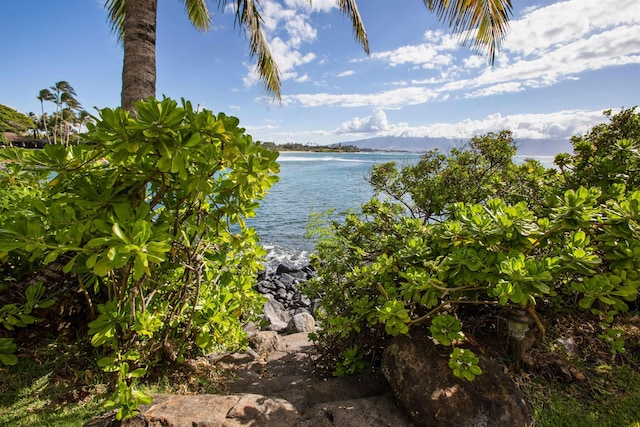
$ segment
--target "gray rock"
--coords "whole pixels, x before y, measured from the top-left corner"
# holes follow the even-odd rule
[[[264,288],[271,290],[276,290],[277,288],[276,284],[274,283],[270,280],[262,280],[258,282],[258,286],[262,286]]]
[[[258,283],[255,288],[259,293],[263,295],[269,294],[273,291],[272,290],[264,286],[264,283],[269,283],[265,281],[264,282]]]
[[[307,312],[300,312],[302,313],[295,314],[287,326],[286,332],[291,333],[298,333],[303,332],[308,333],[312,332],[316,329],[315,320],[312,315]]]
[[[300,302],[303,307],[308,307],[308,308],[312,307],[312,301],[307,297],[303,295],[301,296]]]
[[[295,283],[295,278],[288,273],[284,273],[280,275],[278,280],[282,283],[287,290],[292,290]]]
[[[312,306],[311,305],[311,300],[300,292],[301,291],[297,291],[293,294],[292,301],[293,305],[298,308],[303,307],[307,308]]]
[[[278,348],[279,343],[280,339],[278,334],[274,331],[259,331],[248,334],[248,340],[250,345],[256,352],[260,354],[269,352],[273,351]]]
[[[308,280],[308,275],[305,271],[301,270],[297,271],[288,273],[292,277],[295,279],[297,284],[299,281],[303,281]]]
[[[400,406],[417,426],[495,427],[530,425],[532,421],[527,404],[510,378],[506,376],[500,366],[486,358],[479,356],[483,374],[470,381],[456,378],[448,366],[450,348],[433,344],[427,330],[419,329],[411,332],[411,338],[404,336],[393,338],[383,353],[383,371],[392,388]]]
[[[283,288],[279,288],[275,294],[276,297],[282,302],[288,302],[287,291]]]
[[[288,310],[286,310],[283,304],[270,295],[267,295],[268,300],[263,309],[263,315],[268,324],[266,329],[276,331],[285,330],[292,317]]]
[[[282,263],[281,265],[280,263],[276,269],[276,275],[281,275],[284,273],[288,273],[295,272],[299,270],[300,270],[296,265],[289,263]]]
[[[307,264],[300,270],[305,273],[307,277],[306,276],[307,280],[312,278],[317,277],[317,273],[313,267],[309,264]]]
[[[275,288],[275,290],[284,289],[285,291],[287,287],[285,283],[281,280],[280,281],[280,277],[275,277],[271,279],[271,281]]]

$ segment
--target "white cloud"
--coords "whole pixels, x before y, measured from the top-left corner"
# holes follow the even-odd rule
[[[386,115],[382,109],[376,109],[372,115],[362,118],[356,117],[342,124],[334,133],[339,134],[351,134],[355,136],[361,136],[364,132],[368,137],[377,136],[439,137],[467,140],[473,136],[507,129],[511,130],[517,138],[548,139],[565,139],[573,135],[583,134],[596,124],[606,121],[601,111],[573,110],[565,110],[544,114],[521,114],[503,115],[498,112],[476,120],[466,119],[461,121],[449,123],[436,123],[424,126],[413,126],[404,122],[394,124],[388,122]]]
[[[284,4],[274,0],[266,0],[261,3],[262,8],[261,15],[263,19],[263,26],[273,57],[279,68],[283,81],[291,79],[298,81],[307,81],[310,76],[299,76],[296,68],[313,61],[317,56],[311,52],[304,53],[301,46],[313,42],[317,37],[317,31],[309,22],[310,14],[314,11],[329,11],[328,1],[314,1],[312,8],[307,0],[286,0]],[[259,79],[254,66],[251,66],[243,80],[245,87],[249,87],[258,83]]]
[[[376,52],[371,54],[370,58],[373,60],[379,60],[385,62],[392,67],[407,64],[417,65],[424,69],[429,69],[440,68],[451,65],[453,61],[453,56],[449,53],[442,53],[445,51],[457,49],[455,43],[452,44],[452,37],[440,31],[428,31],[425,35],[426,42],[423,44],[402,46],[390,51]]]
[[[471,56],[463,59],[463,66],[468,69],[480,68],[486,65],[487,61],[486,59],[479,55],[473,55]]]
[[[247,132],[266,131],[270,131],[275,130],[280,128],[277,125],[267,124],[265,125],[255,126],[247,125],[249,126],[244,126],[247,131]]]
[[[588,71],[598,70],[607,67],[629,64],[640,64],[640,24],[634,27],[623,26],[565,44],[545,53],[540,56],[534,56],[529,59],[520,59],[508,65],[486,70],[477,77],[456,83],[468,87],[474,87],[501,82],[515,81],[545,82],[552,84],[563,80],[573,75]]]
[[[526,12],[523,16],[511,22],[511,30],[506,39],[503,47],[505,52],[512,54],[532,55],[541,56],[545,53],[579,40],[583,40],[591,34],[602,32],[610,28],[626,25],[636,25],[640,23],[640,3],[636,0],[569,0],[555,3],[545,7]],[[638,40],[637,34],[634,39]]]
[[[334,105],[346,107],[377,106],[383,108],[396,108],[403,105],[414,105],[442,99],[442,97],[438,92],[428,88],[418,87],[404,87],[372,94],[360,94],[356,93],[342,94],[318,93],[310,94],[284,95],[282,98],[282,105],[288,105],[299,104],[306,107],[315,107],[325,105]]]
[[[404,80],[399,80],[401,81],[397,81],[389,82],[385,83],[385,85],[390,86],[408,86],[409,84],[410,83]]]
[[[296,45],[277,37],[270,41],[271,51],[274,59],[278,65],[281,75],[281,79],[284,81],[291,79],[297,81],[306,81],[310,78],[304,75],[299,76],[295,69],[300,66],[312,62],[317,56],[313,53],[304,54],[294,46]],[[245,87],[249,87],[255,85],[259,80],[258,74],[254,65],[248,65],[248,73],[243,79]]]
[[[328,12],[337,7],[335,0],[314,0],[310,2],[309,0],[285,0],[285,3],[288,7],[301,10],[310,10],[318,12]]]
[[[504,93],[510,93],[523,91],[524,89],[522,84],[518,82],[509,82],[505,83],[502,83],[480,89],[473,92],[470,92],[464,95],[465,98],[474,98],[487,96],[496,95]]]
[[[346,77],[354,74],[356,72],[352,70],[346,70],[346,71],[336,74],[336,77],[340,78],[341,77]]]
[[[376,134],[382,131],[388,130],[389,126],[386,114],[381,108],[376,108],[372,115],[362,118],[356,117],[349,121],[342,124],[339,129],[334,132],[338,134],[353,134],[372,133]]]
[[[293,132],[277,131],[277,126],[245,126],[250,131],[260,130],[273,131],[260,136],[261,140],[270,140],[284,142],[306,140],[314,140],[326,138],[327,143],[335,142],[335,136],[339,135],[344,141],[379,136],[429,137],[441,137],[464,141],[474,136],[507,129],[513,130],[516,139],[567,140],[570,136],[583,134],[597,124],[607,121],[601,111],[577,110],[564,110],[543,114],[519,114],[503,115],[499,113],[491,114],[479,119],[444,122],[413,126],[405,122],[389,123],[386,113],[381,109],[374,109],[371,115],[364,117],[356,117],[343,123],[336,129],[332,131],[321,129]]]

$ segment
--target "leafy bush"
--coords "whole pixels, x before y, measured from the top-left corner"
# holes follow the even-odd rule
[[[33,120],[29,117],[17,111],[6,105],[0,104],[0,143],[8,142],[4,132],[11,132],[20,134],[34,128],[35,126]]]
[[[215,350],[240,348],[246,343],[242,324],[259,312],[264,299],[251,288],[265,252],[260,246],[254,230],[245,226],[244,219],[255,214],[257,202],[277,179],[277,153],[265,149],[244,133],[237,118],[194,110],[189,102],[149,99],[136,105],[137,118],[122,109],[102,109],[95,124],[88,124],[87,143],[68,148],[61,145],[47,145],[43,150],[28,152],[16,150],[3,152],[11,177],[17,180],[23,175],[45,177],[46,185],[41,194],[30,194],[17,202],[19,216],[6,212],[0,232],[0,259],[6,261],[16,254],[44,265],[56,263],[75,278],[78,288],[85,296],[93,318],[87,325],[92,344],[104,351],[97,364],[107,371],[117,373],[117,387],[107,407],[117,409],[119,418],[134,415],[138,405],[150,399],[135,389],[135,380],[145,374],[147,367],[164,360],[181,361],[185,356]]]
[[[604,111],[605,116],[609,118],[610,123],[604,123],[593,127],[591,131],[582,136],[575,136],[571,139],[574,149],[574,155],[561,154],[556,157],[555,162],[559,167],[565,179],[565,187],[574,189],[580,186],[596,186],[602,190],[601,200],[615,199],[623,188],[630,189],[640,188],[640,157],[638,153],[640,137],[640,113],[636,112],[637,107],[623,110],[613,116],[611,110]]]
[[[441,220],[449,215],[449,208],[456,202],[481,203],[490,198],[501,198],[509,203],[528,200],[541,205],[550,194],[544,183],[555,178],[556,173],[555,169],[545,169],[536,160],[528,159],[520,165],[513,164],[512,157],[516,154],[517,144],[510,131],[503,131],[474,137],[464,147],[453,149],[447,156],[437,150],[430,150],[414,165],[406,166],[399,170],[394,162],[374,165],[368,180],[376,193],[385,195],[406,208],[407,214],[424,222]]]
[[[373,169],[371,180],[376,190],[388,198],[377,197],[362,206],[362,213],[348,215],[343,223],[332,223],[330,237],[320,240],[314,260],[319,279],[309,283],[304,291],[311,297],[320,299],[323,310],[318,310],[322,328],[315,336],[326,359],[338,367],[335,373],[340,375],[357,360],[377,361],[388,335],[409,334],[414,325],[429,323],[434,341],[452,347],[450,366],[456,376],[471,380],[481,372],[473,351],[459,347],[465,339],[457,313],[461,306],[486,305],[527,311],[542,334],[545,328],[538,314],[539,305],[566,306],[577,305],[601,317],[603,338],[613,344],[613,352],[622,349],[617,333],[608,328],[617,313],[628,309],[628,302],[636,299],[640,285],[640,188],[629,174],[615,173],[618,148],[625,150],[625,165],[636,165],[639,160],[638,115],[626,109],[583,138],[573,138],[577,149],[593,143],[594,134],[611,136],[608,143],[599,140],[601,155],[609,159],[590,158],[591,164],[609,164],[609,168],[596,168],[588,175],[577,169],[545,170],[531,160],[520,166],[512,164],[513,144],[505,132],[472,139],[469,152],[455,150],[447,157],[431,151],[416,165],[397,171],[394,165],[380,165]],[[573,156],[564,156],[565,164],[582,165],[581,151]]]

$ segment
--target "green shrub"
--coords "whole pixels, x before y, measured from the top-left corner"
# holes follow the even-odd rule
[[[433,339],[452,348],[450,365],[457,376],[471,380],[480,373],[476,358],[469,349],[461,350],[465,337],[457,314],[461,306],[484,305],[523,310],[529,313],[542,335],[545,329],[537,311],[540,305],[584,308],[601,317],[602,337],[612,344],[612,352],[622,351],[619,334],[609,328],[618,312],[628,310],[628,302],[636,299],[640,285],[640,188],[633,175],[621,173],[616,161],[619,148],[625,150],[624,165],[637,165],[640,160],[638,132],[640,121],[632,109],[623,111],[582,139],[574,138],[577,147],[584,147],[594,134],[611,136],[612,140],[599,142],[603,156],[609,158],[608,168],[595,168],[590,175],[566,166],[582,164],[581,153],[567,157],[561,174],[545,169],[531,161],[516,167],[510,159],[514,152],[507,132],[472,139],[469,152],[454,150],[449,157],[429,152],[419,164],[397,171],[394,165],[380,165],[373,170],[371,181],[377,191],[388,198],[378,197],[362,206],[362,213],[348,215],[343,223],[332,222],[328,236],[320,241],[313,261],[319,277],[304,288],[309,297],[319,298],[323,309],[318,312],[322,328],[315,336],[326,360],[338,367],[337,374],[344,374],[345,354],[353,360],[377,361],[388,335],[409,334],[412,326],[430,322]],[[596,155],[591,164],[607,163]],[[616,129],[624,124],[623,135]]]
[[[133,118],[124,109],[102,109],[95,124],[88,123],[87,143],[72,147],[51,144],[38,151],[4,151],[2,155],[12,161],[7,165],[11,177],[20,180],[22,176],[36,176],[45,182],[41,193],[33,193],[16,202],[18,216],[5,211],[0,236],[0,258],[5,262],[17,254],[41,265],[57,263],[76,278],[78,290],[85,294],[93,319],[86,325],[93,345],[103,350],[97,365],[118,375],[116,389],[107,406],[118,410],[118,418],[135,415],[137,406],[150,400],[135,388],[136,379],[145,374],[147,367],[161,361],[182,360],[185,356],[216,350],[241,348],[246,342],[242,324],[259,313],[263,299],[251,288],[265,252],[260,246],[254,230],[245,226],[244,219],[255,214],[257,202],[277,179],[277,153],[263,148],[244,133],[237,118],[193,109],[189,102],[149,99],[136,105],[137,117]]]

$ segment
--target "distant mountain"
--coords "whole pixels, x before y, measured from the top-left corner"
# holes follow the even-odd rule
[[[424,152],[436,148],[443,152],[447,152],[450,148],[463,146],[468,140],[442,138],[420,137],[399,137],[390,136],[386,137],[378,137],[340,143],[343,145],[351,145],[363,149],[368,149],[390,151]],[[544,140],[534,139],[517,139],[518,147],[518,155],[523,156],[553,156],[559,153],[565,152],[572,153],[572,146],[568,139],[548,139]]]

